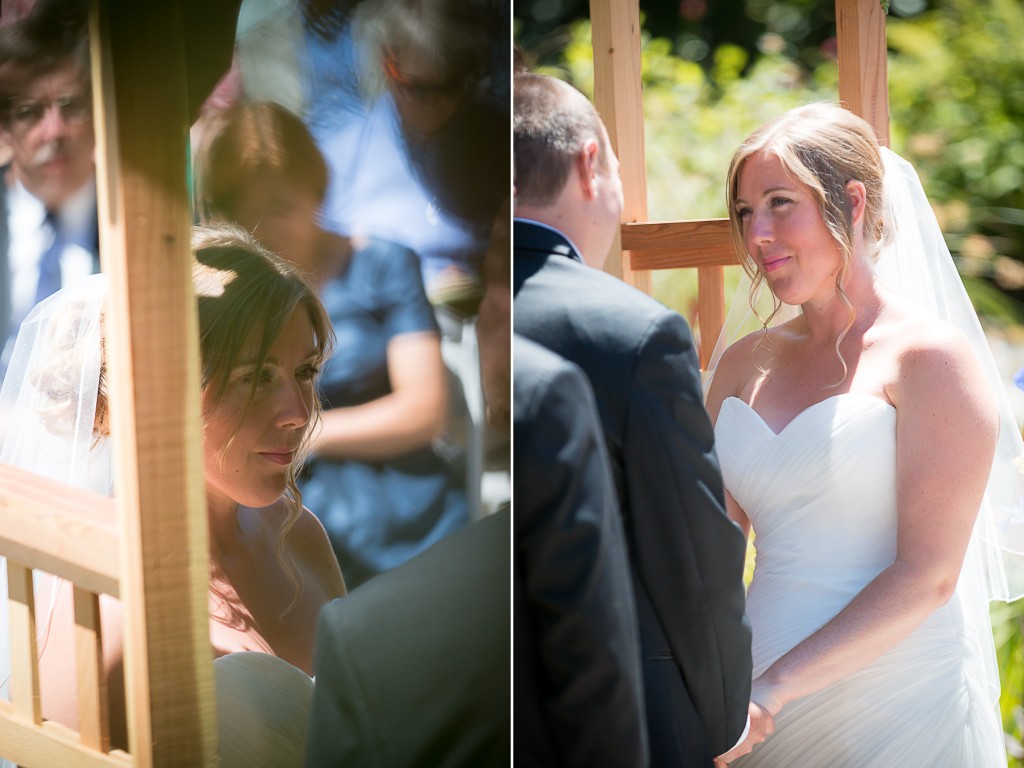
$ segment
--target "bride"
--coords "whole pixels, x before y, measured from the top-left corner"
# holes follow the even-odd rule
[[[727,197],[734,238],[755,291],[766,284],[775,305],[764,329],[739,339],[719,359],[707,395],[731,515],[745,531],[755,530],[757,555],[747,606],[753,632],[752,717],[763,711],[770,734],[762,744],[745,743],[717,760],[743,766],[886,768],[899,765],[995,768],[1007,765],[997,707],[998,689],[982,559],[983,538],[998,510],[990,477],[996,452],[1020,455],[1020,435],[1011,419],[999,417],[1005,394],[991,384],[990,359],[969,302],[963,319],[949,306],[967,299],[956,276],[937,286],[954,298],[919,289],[952,264],[912,167],[879,146],[868,123],[836,105],[814,104],[792,110],[756,131],[735,153],[728,176]],[[783,304],[801,309],[794,318],[768,327]],[[1020,498],[1019,476],[1001,490]]]
[[[320,410],[315,391],[316,377],[334,339],[320,300],[291,266],[259,247],[243,230],[228,226],[198,229],[193,240],[193,280],[199,306],[204,468],[209,525],[210,567],[209,609],[212,655],[231,659],[217,668],[218,693],[233,696],[235,718],[261,689],[246,679],[287,680],[291,693],[277,692],[282,700],[310,702],[315,622],[321,605],[346,593],[342,577],[323,526],[301,502],[294,478]],[[96,492],[113,492],[102,336],[107,281],[101,274],[58,293],[35,308],[20,333],[0,398],[0,461]],[[37,615],[40,626],[40,674],[44,717],[76,727],[72,624],[70,585],[37,574]],[[101,597],[106,669],[112,682],[120,680],[121,616],[117,600]],[[112,742],[125,747],[123,685],[110,686]],[[233,734],[265,744],[266,734],[239,730],[235,719],[227,731],[221,722],[222,743]],[[238,651],[278,657],[297,669],[286,673]],[[0,647],[0,684],[4,683],[10,662]],[[304,739],[304,722],[295,727]]]

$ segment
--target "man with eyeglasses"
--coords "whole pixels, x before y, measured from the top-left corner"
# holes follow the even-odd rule
[[[32,307],[64,285],[99,270],[93,133],[88,52],[83,11],[58,14],[39,12],[0,29],[0,137],[11,149],[11,163],[1,170],[0,201],[0,305],[0,373],[4,373],[19,326]]]

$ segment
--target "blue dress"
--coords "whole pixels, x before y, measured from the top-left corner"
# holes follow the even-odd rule
[[[395,567],[467,522],[467,510],[460,472],[428,446],[382,461],[312,459],[299,482],[304,504],[318,516],[328,532],[349,589],[377,574]],[[338,339],[334,355],[324,368],[319,385],[325,408],[358,406],[391,393],[386,354],[388,342],[396,335],[438,330],[433,311],[425,296],[416,255],[398,244],[370,239],[363,248],[354,251],[343,271],[326,283],[321,294]]]

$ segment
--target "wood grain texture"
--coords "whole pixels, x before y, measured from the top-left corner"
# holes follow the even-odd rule
[[[725,321],[724,266],[735,265],[737,261],[728,218],[690,221],[623,224],[621,237],[624,247],[630,248],[635,264],[647,269],[667,269],[698,268],[698,310],[695,337],[698,342],[701,368],[706,369],[714,347]]]
[[[122,751],[103,753],[80,744],[78,733],[53,722],[37,724],[22,720],[15,715],[14,709],[8,702],[0,701],[0,744],[3,744],[5,756],[19,765],[44,768],[50,766],[73,766],[77,768],[130,768],[134,763],[131,756]]]
[[[837,41],[840,101],[852,111],[872,124],[881,145],[888,146],[890,141],[885,16],[877,0],[836,0]]]
[[[96,594],[81,589],[76,586],[73,591],[75,627],[76,671],[78,706],[78,717],[81,742],[84,746],[104,752],[110,750],[110,738],[107,684],[103,663],[99,600]]]
[[[11,673],[9,686],[10,700],[18,716],[27,722],[38,725],[41,721],[41,705],[38,664],[36,619],[32,571],[15,563],[9,557],[7,561],[8,591],[8,617],[10,632],[10,651]]]
[[[130,750],[139,766],[212,765],[216,762],[216,723],[207,610],[208,546],[201,449],[197,317],[191,282],[190,213],[186,184],[186,140],[188,124],[181,1],[142,4],[133,0],[94,0],[91,22],[94,104],[97,123],[98,190],[102,263],[111,280],[108,345],[112,410],[117,501],[122,532],[122,599],[125,614],[124,655]]]
[[[608,131],[612,146],[619,158],[624,204],[621,218],[623,222],[645,221],[647,217],[647,203],[641,72],[641,48],[638,0],[590,0],[594,73],[594,103]],[[650,294],[650,275],[637,266],[626,246],[614,242],[604,269]]]
[[[635,265],[643,269],[671,269],[719,265],[724,266],[737,264],[734,247],[730,232],[728,219],[709,219],[689,221],[636,223],[622,225],[622,246],[632,251]]]
[[[114,500],[97,494],[76,489],[22,470],[0,465],[0,551],[23,566],[41,569],[67,579],[93,592],[118,596],[119,550]]]
[[[723,266],[703,266],[698,268],[698,331],[699,357],[701,370],[706,370],[716,343],[725,322],[725,304],[724,295],[725,287]]]

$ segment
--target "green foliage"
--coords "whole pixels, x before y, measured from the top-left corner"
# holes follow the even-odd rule
[[[1024,644],[1021,639],[1024,634],[1024,608],[1019,600],[1016,604],[993,603],[991,614],[1002,690],[1001,694],[1000,707],[1007,739],[1010,766],[1018,767],[1024,764],[1024,751],[1022,735],[1024,731],[1024,707],[1020,697],[1024,689]]]
[[[890,98],[894,148],[916,163],[955,255],[984,262],[976,272],[992,278],[1001,288],[1018,297],[1024,296],[1024,273],[1011,262],[1024,263],[1024,90],[1015,86],[1024,80],[1024,51],[1018,43],[1024,35],[1024,7],[1016,0],[944,0],[935,9],[910,20],[888,20]],[[989,320],[1017,320],[1021,313],[1017,306],[1010,316],[991,315]]]

